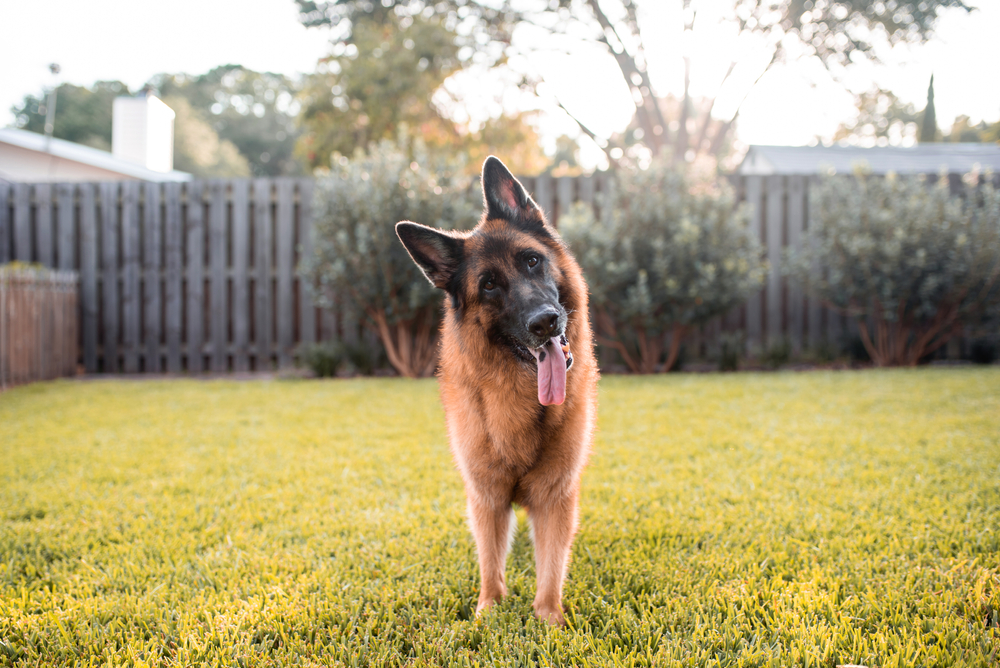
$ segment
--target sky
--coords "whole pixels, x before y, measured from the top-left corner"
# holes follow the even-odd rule
[[[221,64],[240,64],[254,70],[293,74],[313,72],[317,60],[328,52],[328,32],[301,27],[293,0],[86,0],[50,0],[44,4],[0,0],[0,126],[14,124],[10,108],[25,97],[62,82],[88,86],[97,80],[121,80],[135,90],[158,72],[201,74]],[[736,137],[743,144],[803,145],[831,136],[839,124],[853,116],[853,96],[815,64],[801,61],[771,69],[750,89],[759,57],[707,20],[699,19],[706,28],[692,48],[701,69],[694,74],[693,93],[712,94],[730,58],[740,59],[742,77],[720,94],[719,109],[723,114],[745,96]],[[925,45],[883,52],[884,67],[856,66],[845,82],[857,93],[876,83],[923,109],[930,73],[934,73],[938,124],[947,129],[957,114],[969,114],[974,121],[1000,119],[1000,87],[988,81],[1000,17],[1000,0],[972,0],[981,8],[970,16],[959,10],[947,10],[939,21],[935,37]],[[567,55],[541,52],[513,64],[544,75],[539,126],[545,145],[552,147],[558,134],[576,134],[575,124],[557,108],[557,98],[602,136],[625,128],[634,107],[611,59],[594,48]],[[650,75],[657,91],[681,91],[681,40],[658,27],[677,24],[673,13],[680,4],[671,0],[650,0],[646,4],[644,39],[650,55]],[[498,78],[468,77],[454,85],[466,88],[464,97],[484,110],[495,97]],[[584,142],[584,163],[596,163],[601,152]],[[529,46],[538,38],[528,33],[515,36]],[[59,62],[62,72],[54,78],[47,66]],[[727,0],[702,0],[707,7]]]

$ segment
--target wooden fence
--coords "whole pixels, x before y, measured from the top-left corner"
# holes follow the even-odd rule
[[[15,259],[80,273],[80,339],[83,365],[88,372],[179,372],[267,370],[291,365],[296,345],[339,336],[357,337],[357,325],[315,308],[295,269],[303,253],[310,252],[312,178],[193,181],[186,183],[111,182],[80,184],[0,184],[0,263]],[[851,327],[842,316],[822,306],[780,275],[785,247],[798,248],[808,227],[809,176],[731,176],[740,198],[750,206],[752,232],[762,240],[772,269],[763,290],[742,306],[704,326],[688,343],[693,357],[713,356],[722,333],[739,331],[751,356],[787,343],[796,354],[827,344],[839,346]],[[591,176],[555,178],[542,176],[522,180],[553,222],[576,201],[592,202],[614,185],[606,173]]]
[[[27,268],[0,268],[0,387],[76,374],[78,358],[77,324],[78,320],[78,277],[75,272],[51,271]]]

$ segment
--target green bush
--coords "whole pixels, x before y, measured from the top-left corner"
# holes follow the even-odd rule
[[[813,190],[810,228],[802,251],[790,258],[790,273],[828,304],[857,319],[861,341],[875,365],[913,365],[945,344],[965,326],[982,321],[1000,302],[1000,196],[989,182],[977,188],[972,179],[961,196],[951,196],[946,177],[930,188],[923,179],[884,177],[830,177]]]
[[[597,221],[590,206],[578,205],[560,220],[560,231],[581,264],[590,286],[598,341],[618,351],[631,372],[644,373],[669,370],[676,361],[684,336],[693,328],[735,306],[762,285],[766,270],[759,243],[747,233],[745,209],[736,207],[733,192],[723,184],[695,184],[660,163],[645,170],[623,170],[618,173],[614,193],[599,203],[609,214]]]
[[[482,211],[481,197],[469,177],[463,176],[460,165],[432,164],[419,146],[403,148],[391,141],[372,146],[368,154],[357,153],[353,159],[339,158],[335,172],[317,182],[314,203],[314,253],[304,260],[301,271],[310,282],[321,306],[330,306],[334,295],[339,295],[380,338],[390,362],[404,377],[430,376],[435,367],[441,292],[430,286],[395,235],[394,226],[398,221],[409,220],[441,228],[472,228]]]
[[[338,341],[326,341],[320,343],[304,344],[298,348],[297,355],[299,364],[308,368],[318,377],[332,377],[336,375],[345,359],[345,346]]]

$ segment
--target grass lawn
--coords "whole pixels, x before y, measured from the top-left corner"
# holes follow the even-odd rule
[[[479,579],[473,541],[465,525],[462,485],[448,454],[436,382],[393,379],[334,381],[76,381],[35,384],[0,395],[0,665],[346,665],[759,666],[763,665],[996,666],[1000,652],[1000,369],[977,369],[612,377],[602,380],[599,438],[584,483],[581,526],[565,591],[568,628],[552,629],[533,620],[534,557],[523,520],[507,568],[510,597],[479,620],[473,617]]]

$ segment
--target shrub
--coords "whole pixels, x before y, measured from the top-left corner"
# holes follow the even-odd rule
[[[918,361],[942,346],[965,325],[980,321],[988,310],[996,309],[1000,292],[1000,196],[991,184],[969,185],[961,196],[950,196],[947,177],[930,187],[923,179],[907,179],[890,176],[886,178],[830,177],[814,191],[810,228],[802,251],[790,261],[791,274],[829,305],[857,319],[862,344],[875,365],[916,365]],[[826,268],[819,273],[809,267]]]
[[[345,358],[345,350],[343,344],[337,341],[326,341],[321,343],[304,344],[298,348],[297,355],[299,363],[308,368],[319,378],[336,376]]]
[[[675,364],[684,336],[694,327],[740,303],[763,283],[765,272],[759,243],[747,233],[744,209],[735,207],[734,193],[723,185],[694,186],[684,176],[657,163],[647,170],[620,170],[613,195],[599,203],[611,213],[598,223],[590,206],[578,205],[560,220],[561,233],[576,255],[589,282],[598,342],[617,350],[630,370],[641,374],[668,370]]]
[[[385,142],[371,148],[368,154],[357,153],[352,161],[342,158],[334,162],[336,169],[328,178],[318,180],[314,200],[314,254],[304,260],[301,272],[310,282],[321,306],[330,307],[334,295],[339,295],[360,315],[362,322],[379,336],[390,363],[405,377],[429,376],[435,368],[441,292],[431,287],[395,236],[394,224],[406,219],[442,228],[471,227],[480,215],[481,201],[469,178],[461,175],[461,165],[432,164],[419,148],[412,148],[413,158],[397,144]]]

